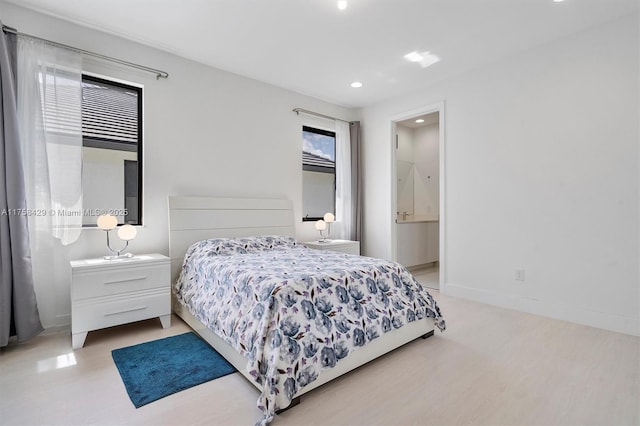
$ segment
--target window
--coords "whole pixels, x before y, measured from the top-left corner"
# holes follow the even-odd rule
[[[83,200],[85,212],[95,212],[84,215],[83,226],[94,226],[98,214],[107,213],[117,216],[119,224],[127,223],[141,226],[142,200],[142,88],[86,75],[82,76],[82,124],[83,146]]]
[[[311,221],[322,219],[325,213],[330,212],[335,214],[336,170],[335,164],[336,142],[336,136],[335,132],[323,130],[306,126],[303,126],[302,166],[303,172],[303,221]]]

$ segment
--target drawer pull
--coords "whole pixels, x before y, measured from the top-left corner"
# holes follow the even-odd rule
[[[107,281],[104,282],[104,284],[114,284],[128,282],[142,280],[146,280],[147,278],[147,276],[143,276],[141,277],[129,278],[117,280]]]
[[[140,307],[135,307],[128,309],[115,312],[107,313],[103,315],[105,316],[109,316],[116,315],[124,313],[136,311],[141,310],[143,310],[147,308],[147,306],[138,306]]]

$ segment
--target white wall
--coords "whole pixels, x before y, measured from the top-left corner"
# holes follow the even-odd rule
[[[294,202],[297,237],[302,240],[318,239],[314,224],[301,222],[302,187],[301,132],[303,117],[291,112],[295,106],[350,120],[357,119],[357,112],[213,68],[129,41],[43,15],[8,4],[0,3],[2,22],[24,32],[99,53],[165,70],[171,74],[168,80],[156,80],[155,75],[95,60],[85,62],[87,71],[144,85],[143,204],[143,226],[130,245],[132,253],[168,253],[168,230],[167,195],[205,195],[239,197],[289,198]],[[45,327],[68,324],[70,311],[68,278],[59,282],[52,282],[40,287],[37,295]],[[68,266],[68,260],[105,255],[104,233],[94,230],[84,231],[77,243],[56,249],[59,261]]]
[[[365,235],[363,251],[365,255],[390,258],[392,245],[391,170],[391,117],[442,101],[446,104],[445,133],[445,235],[445,293],[632,334],[640,334],[639,254],[639,66],[638,19],[636,15],[558,40],[489,65],[420,92],[363,109],[365,204]],[[515,268],[525,268],[525,282],[514,281]]]

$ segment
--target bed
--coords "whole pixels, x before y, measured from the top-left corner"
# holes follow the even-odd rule
[[[300,401],[301,395],[416,338],[432,336],[435,326],[443,330],[445,325],[435,301],[400,264],[377,259],[306,248],[294,240],[293,209],[290,200],[193,197],[169,197],[170,251],[172,274],[174,311],[223,356],[261,392],[258,405],[264,414],[261,424],[269,424],[276,412]]]

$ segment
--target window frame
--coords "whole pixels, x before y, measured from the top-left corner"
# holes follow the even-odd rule
[[[336,132],[306,125],[302,125],[302,131],[305,132],[314,133],[333,138],[334,142],[334,157],[335,155],[334,166],[332,169],[327,167],[317,166],[306,166],[310,169],[305,169],[304,161],[302,165],[302,171],[309,171],[333,174],[333,199],[331,212],[335,215],[336,207],[336,189],[337,185],[336,168],[337,158],[336,145],[337,141]],[[301,221],[308,222],[322,220],[324,216],[318,217],[303,216]],[[303,201],[304,199],[304,175],[303,177]],[[325,170],[327,170],[334,170],[331,172]],[[304,202],[303,204],[303,213],[304,211]]]
[[[126,223],[136,226],[143,226],[143,121],[143,87],[104,77],[100,77],[90,73],[82,72],[81,81],[86,81],[94,83],[110,85],[125,89],[137,93],[137,145],[138,178],[137,176],[138,195],[137,200],[138,217],[135,223],[130,222],[118,223],[118,227]],[[110,139],[97,137],[87,136],[82,135],[82,146],[85,147],[116,150],[121,151],[135,151],[132,146],[124,142],[118,142]],[[85,224],[82,228],[92,228],[97,227],[97,224]],[[84,131],[84,126],[81,130]]]

